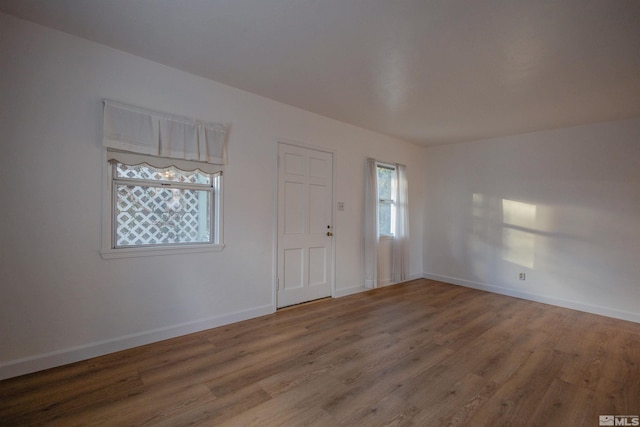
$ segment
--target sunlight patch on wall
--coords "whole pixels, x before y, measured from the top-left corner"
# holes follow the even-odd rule
[[[502,199],[502,206],[503,225],[502,236],[503,260],[529,268],[534,268],[535,260],[535,237],[537,210],[537,205],[506,199]]]

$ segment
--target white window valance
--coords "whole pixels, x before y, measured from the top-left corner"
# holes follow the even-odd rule
[[[134,153],[169,158],[205,162],[213,164],[226,164],[226,145],[228,125],[212,123],[157,112],[104,99],[103,136],[103,145],[109,149],[122,150]]]

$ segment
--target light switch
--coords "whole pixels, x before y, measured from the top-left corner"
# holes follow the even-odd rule
[[[337,203],[337,210],[340,211],[344,211],[344,203],[345,202],[339,201]]]

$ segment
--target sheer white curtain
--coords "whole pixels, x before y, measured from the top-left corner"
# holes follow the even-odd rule
[[[392,274],[394,282],[402,282],[407,280],[409,275],[409,233],[408,210],[408,183],[405,165],[396,165],[397,180],[396,191],[396,221],[392,246]]]
[[[364,221],[365,283],[365,287],[370,288],[374,288],[378,286],[377,272],[378,246],[379,237],[378,222],[378,203],[377,164],[376,160],[368,158],[366,164],[365,189],[365,210]]]

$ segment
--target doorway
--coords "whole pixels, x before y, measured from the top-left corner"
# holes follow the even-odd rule
[[[277,307],[279,308],[330,296],[333,288],[333,215],[332,207],[333,199],[333,153],[279,142],[278,147],[278,231],[277,254]]]

